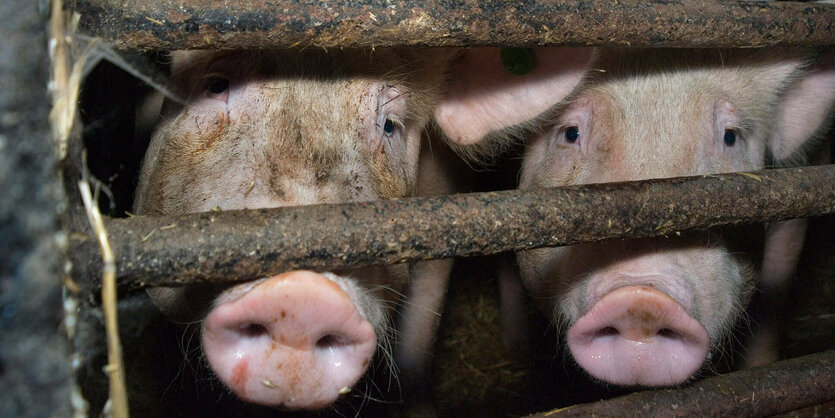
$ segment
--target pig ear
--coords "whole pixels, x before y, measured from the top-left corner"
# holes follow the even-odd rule
[[[817,65],[813,66],[803,77],[795,82],[783,96],[779,105],[775,127],[769,139],[769,147],[776,160],[784,160],[789,158],[809,140],[813,139],[831,117],[831,110],[835,102],[835,48],[822,56]]]
[[[523,67],[533,64],[533,68],[527,74],[519,75],[512,73],[503,66],[501,48],[475,48],[466,50],[452,62],[446,93],[435,110],[435,121],[451,141],[463,145],[473,144],[483,139],[488,133],[526,122],[533,119],[559,102],[574,90],[588,70],[595,53],[595,48],[532,48],[533,60],[519,64]]]

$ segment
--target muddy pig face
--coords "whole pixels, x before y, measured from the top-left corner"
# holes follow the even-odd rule
[[[173,215],[219,208],[225,210],[399,198],[415,194],[420,141],[434,113],[443,134],[475,140],[513,123],[499,120],[525,83],[502,73],[498,50],[396,50],[378,49],[333,51],[199,52],[174,53],[172,65],[172,88],[187,100],[183,104],[167,103],[144,160],[135,202],[135,212],[145,215]],[[294,271],[225,289],[201,286],[176,289],[160,288],[148,290],[158,305],[172,317],[183,321],[204,318],[202,332],[203,350],[212,369],[235,394],[247,401],[290,408],[314,409],[327,406],[352,387],[364,373],[378,345],[386,347],[388,309],[395,304],[408,275],[407,265],[329,272]],[[591,58],[590,53],[580,53],[569,67],[576,83]],[[466,73],[474,69],[484,72],[491,65],[496,66],[495,77],[478,76],[474,85]],[[481,100],[469,100],[476,89],[478,98],[505,105],[480,108]],[[474,59],[489,54],[490,60]]]
[[[441,83],[445,55],[426,56],[426,60],[392,51],[369,53],[309,53],[301,57],[281,52],[193,52],[173,54],[172,83],[178,93],[187,100],[185,105],[167,104],[163,121],[155,133],[143,166],[135,207],[139,214],[168,215],[205,211],[218,207],[224,210],[398,198],[413,194],[420,140]],[[407,279],[407,266],[393,266],[332,273],[292,272],[223,290],[216,299],[217,289],[154,289],[149,292],[163,309],[177,317],[202,315],[213,300],[202,330],[204,352],[213,370],[239,397],[249,401],[292,408],[318,408],[330,404],[362,376],[376,349],[388,334],[384,300],[393,301]]]
[[[417,64],[391,51],[379,51],[372,59],[370,55],[345,59],[344,53],[310,54],[301,58],[278,53],[225,53],[193,52],[174,55],[174,84],[189,101],[184,107],[172,110],[172,114],[157,131],[145,162],[136,206],[142,213],[156,215],[206,211],[215,206],[225,209],[255,208],[305,204],[398,198],[411,194],[414,188],[420,138],[438,93],[445,56],[435,56]],[[403,74],[375,72],[374,68],[400,68]],[[407,63],[416,64],[418,74],[405,75]]]
[[[767,148],[778,158],[788,157],[818,130],[832,104],[833,77],[805,71],[804,55],[796,51],[616,51],[602,51],[594,67],[601,69],[554,118],[550,126],[532,139],[524,158],[520,186],[525,189],[763,169]],[[568,347],[577,363],[595,378],[614,384],[651,386],[674,385],[687,381],[704,363],[712,346],[716,346],[728,334],[747,301],[754,275],[750,256],[731,246],[727,230],[685,234],[679,238],[649,238],[524,251],[518,254],[522,277],[531,292],[566,333]],[[800,120],[789,120],[785,114],[800,115]]]

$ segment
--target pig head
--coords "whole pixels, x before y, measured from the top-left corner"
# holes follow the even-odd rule
[[[171,215],[220,209],[227,210],[401,198],[416,195],[421,140],[432,128],[433,115],[437,115],[441,133],[476,140],[519,121],[503,122],[502,108],[479,108],[467,97],[476,88],[480,99],[509,104],[528,85],[503,74],[497,51],[412,50],[406,49],[346,50],[334,51],[282,51],[178,52],[173,54],[171,85],[185,103],[167,102],[143,163],[134,207],[138,215]],[[235,394],[246,401],[298,409],[317,409],[331,404],[354,385],[365,372],[379,346],[389,359],[390,316],[409,278],[409,265],[396,265],[327,272],[293,271],[232,287],[200,286],[150,289],[149,294],[166,313],[178,320],[202,319],[202,346],[210,367]],[[466,72],[475,69],[460,63],[480,53],[495,58],[478,64],[477,71],[494,71],[496,78],[474,77],[480,82],[474,86]],[[592,55],[579,51],[586,59],[561,65],[577,79],[583,75]],[[547,79],[564,74],[553,65],[538,73]],[[444,292],[433,289],[430,293],[442,298]]]
[[[794,50],[646,50],[618,49],[601,51],[586,82],[566,104],[555,107],[543,129],[531,137],[523,160],[520,183],[522,189],[743,171],[763,169],[769,155],[778,160],[799,159],[803,149],[827,121],[835,95],[835,77],[830,56],[823,65],[812,63],[810,53]],[[523,282],[566,337],[567,346],[576,362],[594,378],[618,385],[663,386],[685,383],[705,364],[710,352],[727,338],[747,302],[758,271],[757,248],[747,245],[752,238],[727,229],[685,233],[680,236],[624,240],[524,251],[517,253]]]

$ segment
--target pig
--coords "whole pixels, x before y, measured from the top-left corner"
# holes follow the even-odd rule
[[[809,144],[828,126],[835,95],[834,53],[791,49],[750,50],[614,49],[599,49],[592,68],[582,82],[565,102],[562,95],[551,100],[552,108],[542,113],[528,112],[534,108],[518,107],[506,112],[510,120],[528,120],[526,128],[534,130],[527,139],[518,187],[529,190],[547,187],[731,172],[763,169],[769,160],[775,164],[801,163]],[[804,222],[795,220],[771,224],[764,234],[765,247],[752,245],[750,237],[722,229],[684,234],[680,237],[646,238],[521,251],[516,255],[523,284],[558,329],[564,330],[567,348],[578,365],[594,378],[610,384],[626,386],[668,386],[686,383],[704,367],[712,351],[721,346],[741,314],[756,280],[773,289],[790,277],[805,227]],[[458,146],[475,148],[464,153],[478,156],[497,148],[476,135],[451,138]],[[546,100],[547,90],[531,89],[529,97],[538,106]]]
[[[826,127],[835,98],[835,75],[831,54],[812,64],[813,53],[791,49],[747,50],[679,50],[601,49],[583,86],[566,102],[548,113],[542,128],[529,138],[522,162],[519,188],[529,190],[548,187],[757,170],[763,169],[769,156],[776,161],[799,160],[806,146]],[[758,275],[758,248],[742,244],[749,239],[727,230],[708,230],[666,237],[621,240],[523,251],[516,253],[523,283],[560,330],[564,330],[567,347],[576,363],[595,379],[620,386],[673,386],[690,381],[708,362],[711,352],[721,345],[741,315]],[[772,247],[787,247],[791,254],[797,236],[790,224],[770,242]],[[774,263],[796,261],[795,255],[781,256],[766,248],[766,270],[791,270],[790,266],[775,267]]]
[[[135,214],[157,216],[216,210],[247,209],[402,198],[422,192],[431,195],[432,184],[419,187],[421,144],[431,133],[474,142],[513,135],[511,126],[524,121],[504,118],[504,112],[538,85],[546,85],[550,98],[568,95],[591,63],[591,52],[582,48],[553,49],[525,76],[505,72],[499,54],[490,49],[449,50],[381,49],[336,50],[194,51],[172,53],[171,87],[184,101],[167,100],[142,164],[135,199]],[[171,318],[182,321],[200,320],[203,353],[211,369],[235,395],[248,402],[289,409],[319,409],[329,406],[359,382],[377,352],[390,359],[392,311],[396,305],[405,304],[403,327],[407,350],[399,356],[403,377],[427,365],[427,356],[438,318],[426,312],[439,311],[450,269],[445,259],[411,271],[409,265],[388,265],[323,272],[291,271],[234,286],[194,285],[181,288],[158,288],[147,291],[155,302]],[[407,286],[413,297],[422,307],[399,300]],[[551,103],[541,101],[528,106],[532,112],[543,112]]]

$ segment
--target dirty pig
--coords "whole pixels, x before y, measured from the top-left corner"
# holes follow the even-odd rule
[[[512,120],[527,120],[532,133],[527,137],[520,177],[520,189],[532,190],[549,187],[755,170],[771,165],[803,163],[807,152],[830,123],[835,91],[835,61],[832,51],[781,49],[754,50],[620,49],[598,49],[586,77],[562,81],[561,89],[570,89],[566,82],[579,82],[568,98],[558,96],[549,101],[547,83],[528,90],[524,103],[551,103],[540,113],[530,111],[540,107],[519,106],[505,111]],[[755,282],[767,289],[780,289],[791,276],[802,245],[805,223],[800,219],[747,228],[763,238],[757,246],[751,236],[725,229],[687,233],[672,237],[625,240],[517,252],[519,272],[526,289],[562,334],[571,357],[595,379],[616,385],[663,386],[682,384],[696,375],[738,322]],[[489,153],[500,148],[476,136],[451,138],[459,147],[469,147],[469,154]],[[518,310],[525,305],[503,297],[503,309]],[[534,50],[537,60],[549,50]]]
[[[831,57],[815,59],[815,53],[786,49],[752,50],[651,50],[601,49],[583,86],[569,100],[547,116],[546,126],[529,140],[521,169],[520,188],[531,190],[548,187],[756,170],[763,169],[767,161],[802,162],[804,150],[826,128],[835,97],[835,73]],[[804,230],[801,225],[794,234],[782,230],[778,239],[765,239],[769,246],[750,246],[749,237],[727,230],[696,231],[678,236],[623,240],[523,251],[517,254],[522,278],[527,288],[564,335],[568,350],[581,368],[600,381],[625,386],[667,386],[685,383],[707,364],[711,353],[728,337],[746,305],[756,280],[786,280],[760,275],[761,264],[796,262]]]
[[[137,215],[173,215],[218,209],[229,210],[401,198],[417,194],[421,142],[429,132],[473,140],[500,137],[504,128],[521,121],[506,119],[502,113],[535,83],[562,85],[548,81],[555,76],[573,87],[585,71],[592,56],[586,50],[566,48],[525,77],[505,73],[498,56],[483,49],[461,51],[396,49],[320,51],[193,51],[172,53],[171,87],[184,101],[167,100],[144,160],[134,201]],[[330,272],[294,271],[228,287],[194,286],[148,290],[157,305],[174,320],[202,320],[202,349],[211,369],[232,392],[245,401],[292,409],[317,409],[329,406],[358,382],[377,352],[391,359],[392,313],[404,292],[428,292],[421,302],[438,307],[445,290],[446,279],[423,281],[422,273],[410,273],[409,265],[387,265]],[[401,336],[413,345],[428,348],[438,320],[418,319],[405,328],[416,335]],[[428,355],[415,350],[401,356],[407,364],[423,366],[427,361],[408,357]],[[570,90],[551,88],[549,97],[564,97]],[[449,274],[448,268],[422,270]],[[410,373],[409,366],[403,366],[403,377]],[[482,76],[469,77],[474,70]]]

